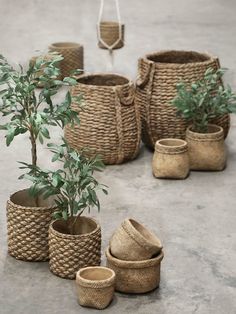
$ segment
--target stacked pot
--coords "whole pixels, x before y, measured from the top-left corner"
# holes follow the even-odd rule
[[[110,244],[106,251],[107,262],[107,266],[116,272],[116,277],[115,290],[126,293],[143,293],[151,291],[159,286],[160,280],[160,270],[161,262],[164,256],[161,242],[155,235],[134,219],[126,219],[115,232],[110,240]]]

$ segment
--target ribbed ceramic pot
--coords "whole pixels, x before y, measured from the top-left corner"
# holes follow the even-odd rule
[[[208,128],[208,133],[198,133],[192,131],[192,126],[188,127],[186,134],[186,140],[188,144],[189,150],[190,166],[191,170],[198,170],[219,171],[224,169],[226,165],[226,152],[224,140],[224,132],[222,127],[216,125],[210,124]]]
[[[135,261],[148,259],[155,255],[162,250],[162,246],[161,241],[151,232],[145,227],[141,224],[133,219],[125,219],[119,228],[117,228],[110,240],[110,247],[112,255],[117,258],[122,260]]]
[[[152,167],[154,176],[158,178],[164,178],[183,179],[187,177],[189,173],[189,165],[188,146],[187,142],[180,139],[176,139],[171,138],[167,139],[162,139],[157,141],[155,145],[155,151],[153,156]]]
[[[89,267],[83,268],[78,271],[76,275],[76,281],[78,300],[79,304],[86,307],[90,307],[100,309],[104,309],[109,305],[113,298],[115,286],[115,273],[112,269],[105,267],[97,266],[99,267]]]

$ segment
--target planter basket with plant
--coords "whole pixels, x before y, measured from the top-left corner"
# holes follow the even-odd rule
[[[32,167],[36,167],[37,163],[37,145],[38,139],[42,144],[45,139],[50,139],[48,126],[58,126],[62,127],[67,123],[71,123],[78,122],[77,113],[70,108],[71,100],[70,92],[68,92],[63,102],[57,105],[53,105],[52,96],[56,94],[62,85],[70,85],[77,82],[71,78],[65,78],[64,82],[56,79],[60,73],[56,65],[62,58],[54,53],[49,60],[44,58],[38,58],[33,64],[31,63],[25,72],[21,66],[18,71],[12,67],[3,56],[0,56],[0,83],[3,87],[0,92],[2,102],[0,105],[0,112],[4,116],[5,122],[0,128],[6,132],[6,143],[8,147],[15,137],[21,134],[28,134],[31,145],[31,151]],[[7,203],[8,250],[11,255],[18,259],[33,261],[43,261],[48,259],[48,228],[51,221],[52,213],[55,209],[56,205],[52,197],[44,200],[39,197],[33,197],[29,195],[28,190],[22,190],[12,195]],[[36,91],[38,84],[43,84],[44,87],[38,95]],[[78,98],[73,101],[78,104]],[[31,175],[35,175],[34,170]]]
[[[190,168],[193,170],[223,170],[226,163],[226,154],[224,142],[224,132],[221,126],[209,123],[214,119],[226,114],[236,112],[236,95],[234,94],[229,86],[225,88],[219,84],[224,73],[224,69],[219,69],[216,71],[210,68],[205,73],[203,79],[195,82],[188,86],[184,83],[177,84],[177,96],[172,100],[172,104],[177,108],[177,114],[184,118],[191,123],[186,132],[186,141],[188,142],[190,163]]]

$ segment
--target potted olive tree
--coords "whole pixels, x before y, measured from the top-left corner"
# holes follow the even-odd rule
[[[0,94],[2,102],[0,105],[0,113],[4,116],[3,120],[5,124],[1,125],[0,128],[6,132],[6,145],[9,146],[15,137],[21,134],[28,134],[31,148],[31,162],[34,167],[37,165],[37,146],[38,140],[42,145],[44,140],[50,138],[48,126],[58,126],[63,127],[68,123],[79,123],[77,113],[70,108],[71,100],[70,92],[67,92],[64,100],[59,104],[53,104],[52,96],[56,94],[62,85],[72,85],[77,83],[73,78],[66,78],[62,81],[56,79],[59,74],[58,63],[63,57],[53,54],[49,61],[42,58],[37,59],[34,64],[30,64],[26,72],[21,65],[18,69],[14,69],[3,56],[0,56],[0,84],[2,87]],[[7,203],[7,218],[8,240],[8,253],[18,259],[33,261],[43,261],[48,259],[48,228],[51,221],[51,215],[54,210],[56,205],[52,198],[44,199],[30,196],[27,189],[13,193]],[[43,83],[44,88],[37,94],[36,88],[39,83]],[[73,103],[79,103],[79,97],[73,99]]]
[[[204,78],[188,86],[184,83],[177,84],[177,96],[172,100],[172,104],[177,108],[177,114],[190,121],[191,125],[187,128],[186,135],[186,141],[188,142],[190,163],[190,168],[193,170],[222,170],[225,168],[226,160],[226,154],[224,142],[224,133],[222,127],[210,123],[211,120],[224,114],[236,112],[236,96],[228,85],[225,89],[221,83],[225,69],[219,69],[216,71],[210,68],[204,73]]]
[[[56,170],[43,170],[36,166],[24,164],[23,167],[30,171],[24,176],[33,183],[30,189],[31,195],[41,195],[43,198],[56,197],[57,210],[54,213],[55,221],[50,225],[49,232],[49,254],[50,260],[49,265],[52,272],[60,277],[74,279],[78,269],[89,266],[96,266],[100,264],[101,252],[101,229],[99,224],[92,218],[81,216],[85,209],[90,210],[91,206],[100,209],[100,205],[96,190],[101,189],[106,195],[107,191],[105,186],[99,184],[94,175],[95,170],[102,170],[104,166],[100,159],[96,156],[91,159],[86,157],[81,153],[77,152],[67,144],[64,138],[62,145],[48,144],[50,149],[53,153],[52,162],[57,160],[63,165]]]

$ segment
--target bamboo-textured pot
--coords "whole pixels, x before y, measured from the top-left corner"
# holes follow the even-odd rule
[[[68,220],[70,221],[58,220],[54,221],[50,226],[49,231],[49,255],[50,259],[49,264],[50,270],[56,275],[63,278],[74,279],[77,271],[81,268],[100,265],[101,257],[101,227],[94,219],[87,217],[79,217],[73,225],[73,234],[70,234],[70,231],[68,223],[73,223],[74,219]]]
[[[153,156],[152,167],[154,176],[158,178],[164,178],[183,179],[187,177],[189,173],[189,165],[188,146],[186,141],[179,139],[162,139],[157,141],[155,145],[155,151]]]
[[[144,226],[133,219],[125,219],[121,225],[114,233],[110,240],[110,249],[113,256],[117,258],[122,260],[135,261],[149,259],[154,255],[161,251],[162,247],[160,240]]]
[[[107,266],[112,269],[113,269],[116,275],[116,281],[115,290],[126,293],[145,293],[153,290],[159,286],[160,280],[160,270],[161,262],[164,256],[163,250],[159,255],[151,259],[140,261],[126,261],[118,259],[111,255],[109,247],[106,251],[107,262]]]
[[[48,234],[49,226],[52,220],[52,214],[56,207],[52,198],[45,200],[40,197],[38,199],[38,206],[36,206],[36,202],[34,198],[30,197],[27,190],[22,190],[13,194],[7,202],[7,222],[8,244],[8,250],[9,254],[17,259],[28,261],[46,261],[49,257]]]
[[[188,144],[189,150],[190,166],[191,170],[200,170],[219,171],[224,169],[226,164],[226,152],[224,140],[224,132],[222,127],[215,125],[209,125],[208,129],[208,133],[197,133],[192,131],[192,126],[188,127],[186,134],[186,140]]]
[[[111,269],[106,267],[96,266],[94,267],[89,267],[83,268],[78,271],[76,275],[76,281],[78,300],[79,304],[83,306],[95,308],[100,309],[104,309],[109,305],[112,300],[114,294],[115,284],[115,272]]]

